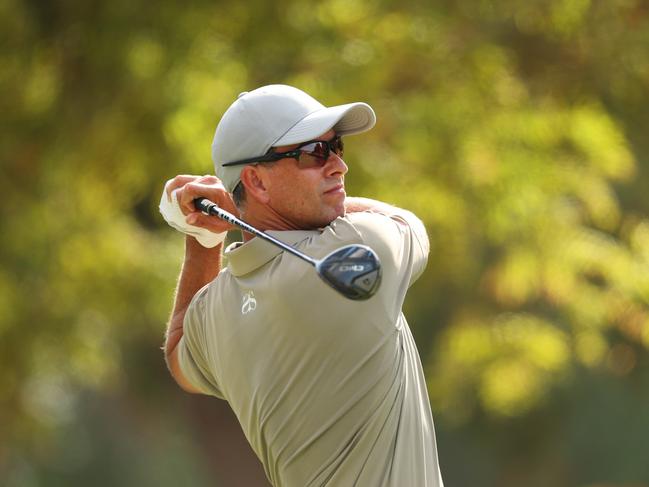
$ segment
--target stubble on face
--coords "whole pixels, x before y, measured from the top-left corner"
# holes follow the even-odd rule
[[[345,202],[344,177],[348,169],[344,161],[332,153],[324,166],[300,169],[295,159],[284,159],[267,168],[269,179],[268,193],[270,197],[269,205],[272,211],[283,220],[290,228],[309,229],[322,228],[338,217],[345,215]],[[335,135],[335,131],[331,130],[320,136],[317,140],[331,140]],[[276,152],[285,152],[295,149],[298,145],[278,147]]]
[[[322,228],[338,217],[345,215],[344,202],[346,195],[344,189],[344,174],[333,177],[325,177],[322,173],[322,168],[299,169],[293,161],[285,161],[295,167],[282,167],[278,165],[273,170],[272,181],[269,191],[270,200],[269,205],[273,211],[279,215],[293,228],[308,229]]]

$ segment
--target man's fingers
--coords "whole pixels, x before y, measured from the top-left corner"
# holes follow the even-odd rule
[[[200,178],[200,176],[192,175],[179,175],[166,182],[165,186],[165,191],[167,195],[168,200],[171,201],[171,193],[176,189],[180,188],[184,186],[188,183]]]
[[[203,228],[215,233],[219,233],[226,232],[232,228],[232,226],[223,220],[210,216],[204,214],[200,212],[194,211],[186,216],[186,221],[188,224]]]
[[[199,197],[204,197],[209,199],[218,204],[227,195],[227,191],[218,178],[211,176],[205,176],[206,182],[193,181],[186,184],[183,188],[182,193],[179,197],[179,201],[181,208],[185,214],[195,211],[193,200]]]
[[[205,175],[199,178],[195,181],[200,183],[209,185],[216,184],[222,182],[216,176],[212,175]]]

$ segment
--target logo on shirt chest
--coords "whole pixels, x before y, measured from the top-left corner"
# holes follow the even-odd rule
[[[253,291],[247,291],[243,296],[242,301],[241,313],[244,315],[254,311],[257,306],[257,302],[254,296]]]

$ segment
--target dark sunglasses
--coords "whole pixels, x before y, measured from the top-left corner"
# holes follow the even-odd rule
[[[332,152],[341,158],[343,156],[344,146],[341,136],[336,136],[329,141],[321,141],[315,140],[302,143],[295,149],[290,151],[277,153],[271,152],[265,155],[236,161],[224,163],[223,167],[246,164],[277,161],[286,158],[293,158],[297,160],[299,168],[304,169],[304,168],[323,167]]]

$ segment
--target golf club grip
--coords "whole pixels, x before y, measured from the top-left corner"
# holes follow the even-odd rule
[[[222,209],[215,203],[204,197],[200,197],[193,200],[195,208],[205,214],[218,217],[233,225],[237,226],[246,231],[278,246],[284,250],[304,260],[314,266],[316,265],[316,261],[308,256],[298,251],[294,248],[255,228],[228,212]]]
[[[234,225],[238,226],[256,235],[257,230],[240,220],[230,213],[222,209],[215,203],[208,199],[203,197],[200,197],[193,200],[195,208],[205,214],[218,217]]]
[[[193,200],[194,205],[196,210],[200,211],[205,214],[219,216],[216,212],[213,212],[214,209],[218,208],[218,205],[206,198],[200,197]]]

